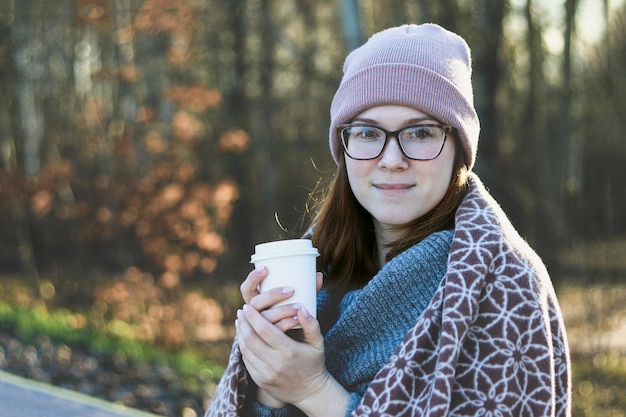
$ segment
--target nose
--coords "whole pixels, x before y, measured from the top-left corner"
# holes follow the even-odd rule
[[[408,165],[408,160],[405,156],[400,146],[398,139],[394,136],[389,138],[383,151],[379,157],[378,166],[382,169],[405,169]]]

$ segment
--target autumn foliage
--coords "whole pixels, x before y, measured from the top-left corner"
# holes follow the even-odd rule
[[[1,109],[3,120],[43,133],[36,156],[39,162],[36,173],[23,168],[22,161],[28,150],[17,126],[0,165],[0,260],[2,273],[27,277],[19,284],[31,285],[27,297],[6,296],[29,308],[43,301],[48,307],[77,307],[76,322],[101,326],[104,332],[171,348],[226,339],[224,304],[208,289],[206,277],[214,273],[229,248],[227,234],[240,193],[239,181],[223,167],[223,158],[235,158],[247,152],[251,141],[247,132],[220,119],[224,98],[221,90],[193,72],[191,49],[196,26],[191,2],[151,0],[127,3],[128,8],[101,0],[78,0],[74,3],[75,63],[62,96],[54,96],[54,107],[34,99],[33,106],[11,119],[8,106]],[[4,77],[1,92],[12,86],[11,79]],[[147,47],[152,55],[141,52]],[[134,55],[143,53],[143,60]]]

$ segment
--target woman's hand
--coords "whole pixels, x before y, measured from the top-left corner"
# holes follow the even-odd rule
[[[262,394],[258,399],[262,401],[264,396],[272,400],[265,405],[275,406],[291,403],[310,415],[344,415],[349,397],[348,393],[332,377],[325,368],[324,347],[318,321],[314,318],[302,307],[297,310],[297,323],[302,326],[304,337],[302,342],[295,341],[288,336],[261,313],[249,305],[245,305],[237,314],[238,318],[236,322],[239,345],[246,368]]]
[[[287,304],[279,307],[271,308],[274,305],[291,297],[294,293],[293,287],[279,287],[260,293],[259,286],[263,279],[267,277],[268,272],[267,268],[263,267],[251,271],[240,287],[240,290],[245,303],[263,314],[266,319],[274,324],[284,332],[291,329],[298,324],[297,311],[301,306],[297,304]],[[321,288],[323,283],[323,274],[319,271],[316,275],[316,286],[318,293]]]
[[[259,291],[260,282],[267,277],[268,273],[267,268],[263,267],[254,270],[250,272],[240,287],[241,293],[246,305],[253,307],[258,312],[269,322],[273,324],[283,333],[295,327],[299,323],[297,313],[301,306],[297,304],[287,304],[279,307],[271,308],[275,304],[287,299],[293,295],[294,289],[290,287],[285,287],[275,288],[261,294]],[[262,388],[260,386],[257,392],[257,399],[260,403],[270,407],[279,408],[284,407],[286,403],[278,400],[273,397]],[[319,292],[323,284],[323,274],[319,271],[316,275],[316,289]]]

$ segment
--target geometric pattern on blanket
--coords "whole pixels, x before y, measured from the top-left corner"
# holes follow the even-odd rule
[[[552,285],[542,262],[521,238],[476,177],[472,176],[473,187],[457,213],[455,230],[447,274],[428,308],[407,335],[401,345],[372,382],[353,416],[533,416],[570,416],[570,371],[568,345],[561,314]]]

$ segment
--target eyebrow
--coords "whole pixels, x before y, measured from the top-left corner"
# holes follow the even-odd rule
[[[430,117],[421,117],[419,118],[415,118],[404,121],[403,125],[407,125],[416,124],[428,121],[434,123],[441,123],[436,120]],[[351,121],[353,122],[357,122],[371,124],[376,125],[380,124],[380,121],[373,119],[357,117]]]

